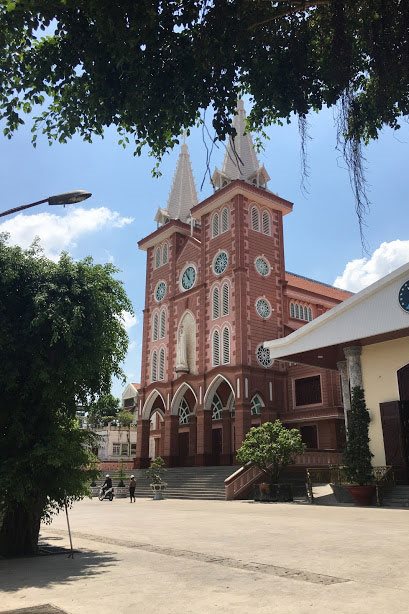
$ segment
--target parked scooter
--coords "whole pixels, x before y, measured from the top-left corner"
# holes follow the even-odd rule
[[[114,497],[114,490],[112,487],[104,491],[104,489],[102,487],[100,490],[99,495],[98,497],[100,501],[107,500],[112,501]]]

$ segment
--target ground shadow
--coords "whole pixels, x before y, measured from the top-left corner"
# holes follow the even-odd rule
[[[85,577],[91,577],[105,573],[119,561],[113,552],[99,552],[87,549],[82,549],[74,552],[74,558],[68,558],[67,553],[44,556],[25,557],[10,559],[0,559],[0,587],[2,591],[12,592],[27,588],[41,588],[70,583]]]

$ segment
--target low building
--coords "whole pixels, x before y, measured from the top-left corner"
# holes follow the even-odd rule
[[[263,346],[269,350],[271,359],[289,361],[319,368],[336,369],[340,372],[346,427],[348,422],[348,411],[350,407],[350,390],[357,385],[364,389],[371,420],[369,428],[370,442],[374,465],[394,465],[397,481],[409,483],[409,267],[408,263],[320,316],[286,337],[265,342]]]

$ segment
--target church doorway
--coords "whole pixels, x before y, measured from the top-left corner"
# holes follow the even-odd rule
[[[222,428],[212,428],[212,465],[220,465],[223,447],[223,443],[222,436],[223,432]]]
[[[409,364],[398,370],[397,375],[400,401],[394,401],[381,403],[380,407],[384,444],[386,464],[394,467],[395,480],[399,483],[409,484]]]
[[[179,432],[178,435],[179,462],[180,466],[186,466],[190,464],[188,461],[189,459],[189,432]]]

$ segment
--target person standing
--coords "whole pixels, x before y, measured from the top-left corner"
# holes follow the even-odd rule
[[[131,503],[136,501],[135,496],[136,481],[134,475],[131,475],[129,485],[129,489],[130,501]]]

